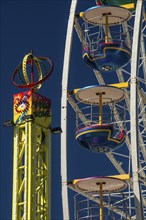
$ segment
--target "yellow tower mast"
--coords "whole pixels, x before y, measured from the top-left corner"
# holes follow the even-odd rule
[[[23,61],[15,70],[12,77],[12,81],[14,85],[20,88],[27,88],[31,89],[14,95],[14,115],[13,119],[14,129],[14,147],[13,170],[13,190],[12,213],[12,219],[15,220],[21,219],[22,220],[51,220],[51,100],[38,94],[36,90],[40,88],[43,81],[49,77],[53,69],[53,64],[48,58],[42,57],[35,57],[31,52],[24,57]],[[34,73],[35,69],[38,73],[39,80],[35,82],[35,75]],[[17,77],[21,82],[21,84],[16,83]],[[30,78],[27,72],[31,70]],[[47,68],[48,64],[50,65],[48,71]]]

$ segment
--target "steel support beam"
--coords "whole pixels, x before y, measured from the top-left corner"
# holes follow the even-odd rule
[[[61,109],[61,126],[63,133],[62,131],[61,138],[61,167],[62,195],[62,201],[63,215],[63,219],[65,220],[69,220],[69,214],[68,199],[67,180],[67,92],[68,80],[69,70],[70,60],[71,48],[73,31],[74,23],[74,19],[77,2],[77,0],[72,0],[70,9],[70,13],[68,23],[67,31],[65,48],[64,59],[63,71],[62,84],[62,90]]]
[[[140,188],[139,177],[139,146],[138,125],[138,106],[137,93],[138,95],[137,86],[137,79],[139,63],[140,46],[141,34],[142,14],[142,10],[143,2],[142,0],[138,0],[137,3],[135,19],[134,28],[133,41],[132,52],[131,73],[131,84],[130,95],[130,99],[131,125],[131,144],[132,160],[132,164],[133,188],[135,201],[136,219],[139,219],[144,220],[143,211],[141,200],[142,201]]]

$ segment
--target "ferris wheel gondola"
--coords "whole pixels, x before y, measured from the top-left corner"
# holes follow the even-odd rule
[[[131,51],[130,46],[127,41],[127,34],[123,28],[123,23],[131,18],[131,12],[125,8],[122,7],[108,6],[101,5],[99,6],[92,7],[80,13],[80,17],[82,18],[84,22],[82,25],[82,29],[85,34],[84,42],[82,42],[83,51],[82,56],[85,63],[94,69],[103,72],[105,71],[110,72],[114,71],[120,68],[128,63],[131,57]],[[108,35],[110,31],[110,36]]]
[[[114,107],[116,102],[120,103],[124,97],[124,92],[122,89],[111,86],[97,86],[93,85],[95,86],[90,86],[79,89],[75,95],[77,100],[79,101],[77,104],[79,111],[76,111],[76,119],[77,117],[75,137],[79,144],[92,152],[106,152],[113,151],[120,147],[124,144],[126,133],[124,129],[124,117],[125,119],[124,113],[126,113],[119,108],[117,111],[114,111]],[[119,128],[118,125],[118,121],[115,121],[115,114],[120,114],[120,121],[123,120],[123,127]],[[79,116],[81,110],[85,116],[87,120],[82,123]],[[81,103],[82,107],[80,108]],[[107,106],[110,105],[110,108]]]

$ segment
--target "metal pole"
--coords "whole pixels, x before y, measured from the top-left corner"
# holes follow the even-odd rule
[[[106,22],[106,26],[105,30],[106,34],[105,39],[105,43],[108,43],[108,37],[109,39],[108,32],[108,14],[105,15]]]
[[[103,122],[102,117],[102,93],[100,93],[99,96],[99,125],[102,125],[102,120]]]
[[[103,183],[100,183],[100,220],[103,220],[103,191],[102,193],[103,187],[102,188],[103,184]]]
[[[64,57],[63,73],[62,80],[62,90],[61,109],[61,126],[63,133],[62,131],[61,138],[61,169],[62,189],[62,201],[63,215],[63,219],[65,220],[69,220],[69,213],[68,200],[67,181],[67,92],[68,78],[69,70],[70,58],[71,50],[72,36],[73,32],[74,18],[77,2],[77,0],[72,0],[70,9],[70,13],[69,17],[67,30],[66,41]]]

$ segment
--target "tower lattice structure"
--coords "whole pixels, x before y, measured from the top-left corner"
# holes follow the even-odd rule
[[[22,220],[30,220],[34,219],[41,220],[46,220],[51,219],[51,100],[37,93],[37,89],[41,86],[42,82],[49,76],[53,68],[53,64],[48,58],[40,57],[36,57],[31,53],[30,53],[24,57],[23,61],[16,69],[13,74],[12,80],[14,85],[20,88],[30,88],[30,90],[24,91],[14,95],[14,100],[13,111],[14,115],[13,119],[14,131],[14,143],[13,166],[13,189],[12,212],[12,219],[15,220],[21,219]],[[46,71],[44,77],[42,69],[41,62],[49,63],[50,67],[49,71]],[[39,79],[36,83],[34,75],[35,67],[39,74]],[[27,65],[31,65],[31,82],[29,79],[28,74]],[[17,84],[15,81],[18,75],[21,80],[21,84]],[[22,76],[25,78],[22,80]]]

